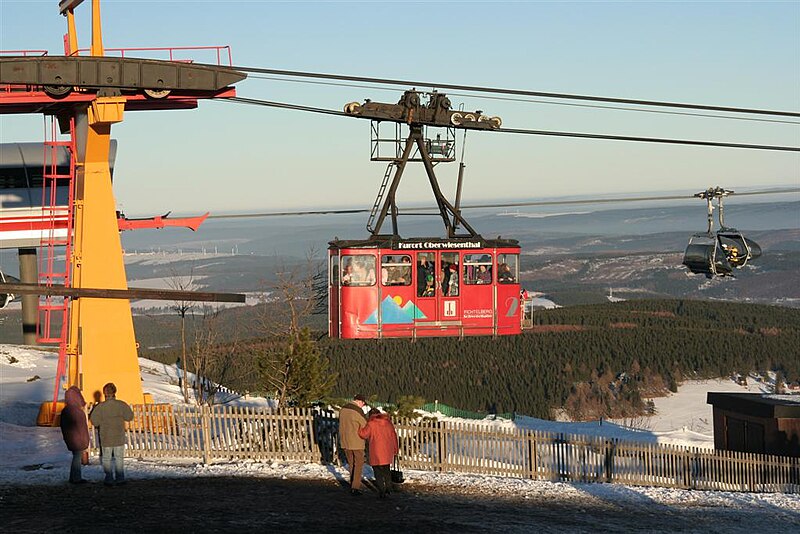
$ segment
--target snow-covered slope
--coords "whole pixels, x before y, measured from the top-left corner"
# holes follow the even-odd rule
[[[70,456],[63,443],[59,429],[36,427],[35,422],[40,402],[52,398],[56,354],[30,348],[0,344],[0,484],[64,484],[68,477]],[[571,500],[601,497],[604,501],[617,502],[642,499],[666,505],[732,507],[741,509],[775,507],[792,514],[800,514],[800,498],[791,495],[769,494],[746,495],[721,492],[702,492],[595,484],[590,492],[583,491],[579,485],[486,476],[405,471],[407,485],[421,483],[457,489],[470,488],[488,495],[502,493],[518,496],[551,495],[554,499]],[[709,442],[712,436],[698,431],[707,429],[704,422],[711,414],[705,400],[705,391],[743,391],[741,387],[726,381],[708,381],[685,384],[676,395],[656,401],[658,414],[652,420],[651,430],[632,430],[613,423],[563,423],[520,417],[516,421],[486,420],[477,423],[485,425],[517,425],[521,427],[576,434],[588,434],[696,445]],[[131,459],[125,463],[130,479],[209,476],[232,476],[327,479],[334,477],[345,481],[348,473],[341,467],[285,462],[260,463],[251,461],[227,462],[204,465],[191,461],[139,461]],[[181,403],[176,367],[140,359],[144,390],[152,394],[156,402]],[[84,478],[101,481],[103,474],[95,458],[84,470]],[[239,398],[231,402],[265,407],[269,402],[262,398]]]

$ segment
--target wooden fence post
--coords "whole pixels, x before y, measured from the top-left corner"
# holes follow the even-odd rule
[[[605,483],[613,483],[615,450],[616,440],[606,440],[604,444],[604,465]]]
[[[683,468],[682,467],[683,475],[682,488],[687,489],[691,488],[690,456],[691,455],[690,451],[687,449],[683,451],[683,456],[682,460]]]
[[[201,442],[203,462],[205,464],[209,464],[212,456],[210,429],[210,418],[211,416],[209,406],[202,405],[201,408],[201,424],[202,444]]]
[[[446,438],[446,423],[443,421],[437,421],[436,429],[437,431],[437,443],[439,464],[439,471],[444,471],[445,465],[447,461],[447,447],[445,442]]]
[[[536,479],[538,462],[537,457],[537,445],[535,431],[528,430],[527,435],[528,458],[529,464],[529,472],[528,474],[530,479]]]

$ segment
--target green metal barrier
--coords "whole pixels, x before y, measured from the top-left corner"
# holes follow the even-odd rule
[[[438,412],[446,416],[475,420],[482,420],[490,416],[514,421],[516,416],[515,412],[509,412],[492,414],[476,412],[456,408],[440,403],[439,402],[423,404],[420,409],[429,412]],[[372,401],[369,406],[384,408],[390,407],[395,408],[394,404],[376,401]]]

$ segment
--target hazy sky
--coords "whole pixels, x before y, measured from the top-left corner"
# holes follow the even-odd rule
[[[800,111],[800,2],[408,2],[126,1],[102,1],[105,47],[231,45],[234,65],[605,96],[794,111]],[[204,102],[193,111],[129,112],[112,133],[120,141],[114,184],[118,202],[129,214],[212,211],[216,212],[321,206],[371,207],[386,165],[369,161],[369,121],[218,102]],[[467,134],[464,203],[581,194],[605,195],[671,190],[694,192],[712,185],[753,189],[771,185],[800,185],[800,156],[796,153],[661,145],[474,132]],[[800,146],[800,125],[796,124],[613,110],[518,101],[494,100],[450,92],[453,104],[503,117],[505,127]],[[58,0],[0,0],[0,49],[45,49],[62,54],[66,20],[58,14]],[[340,110],[348,101],[396,102],[403,89],[345,87],[250,78],[238,86],[238,95]],[[0,117],[0,142],[42,141],[43,123],[41,116]],[[398,197],[401,202],[427,200],[431,194],[420,165],[413,166],[406,175]],[[90,46],[89,0],[78,8],[80,47]],[[454,189],[456,163],[436,167],[446,192]]]

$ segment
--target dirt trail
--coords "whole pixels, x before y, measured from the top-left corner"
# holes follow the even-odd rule
[[[561,502],[553,495],[524,499],[515,497],[486,495],[473,488],[457,490],[414,484],[402,484],[385,501],[369,490],[359,497],[352,497],[347,489],[332,481],[205,477],[178,479],[133,480],[121,487],[105,487],[98,482],[75,486],[0,486],[0,523],[4,532],[246,532],[414,532],[595,532],[599,531],[632,532],[716,532],[797,531],[800,527],[800,516],[778,513],[773,509],[743,511],[700,507],[670,507],[641,499],[623,503],[610,503],[588,497],[580,501]]]

